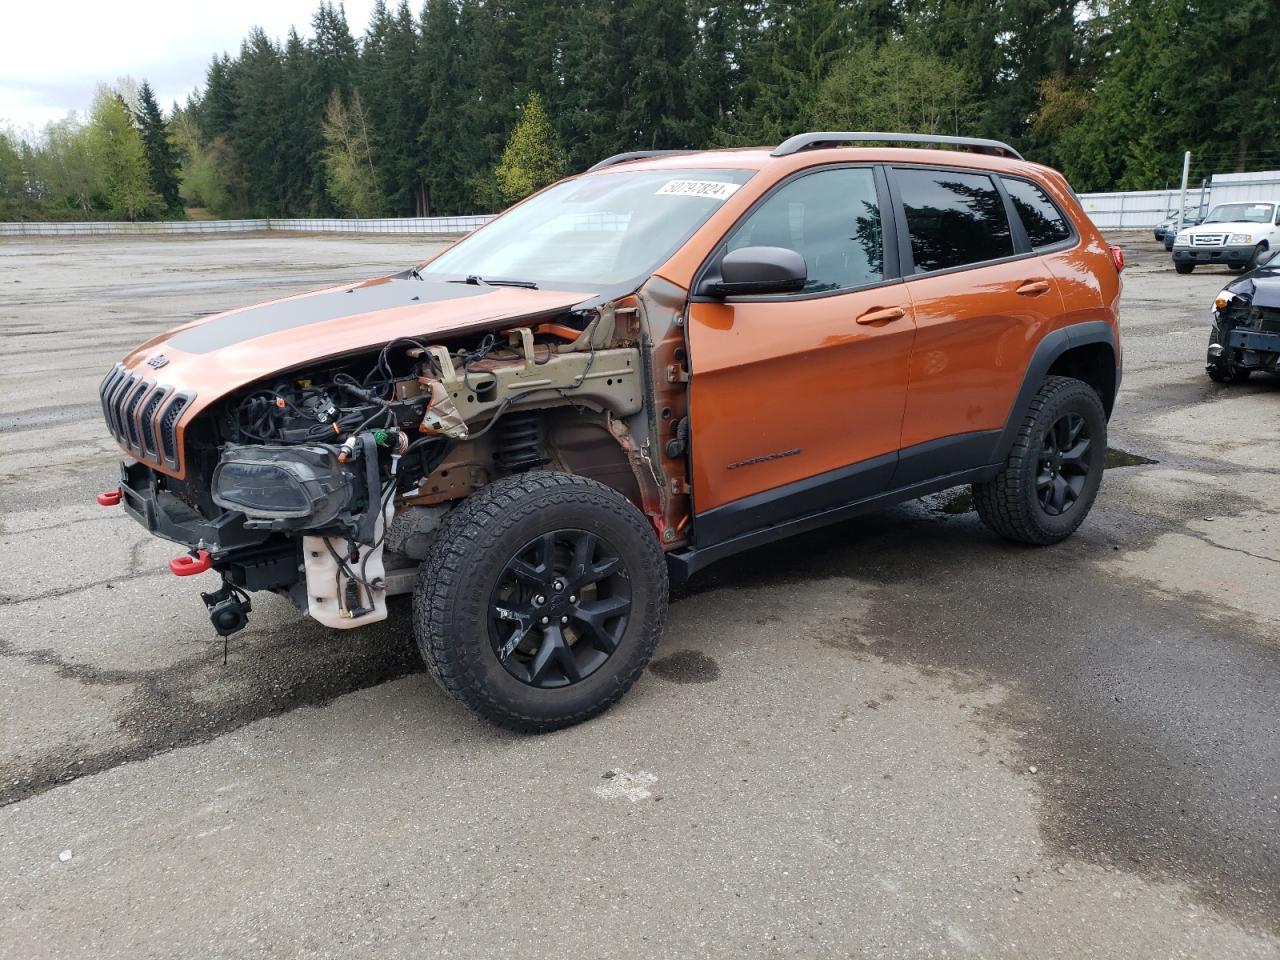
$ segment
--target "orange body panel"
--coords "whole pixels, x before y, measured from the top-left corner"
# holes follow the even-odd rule
[[[693,485],[696,508],[700,512],[752,494],[898,449],[914,329],[909,309],[902,318],[879,325],[857,324],[854,319],[872,310],[909,305],[902,284],[890,284],[876,289],[786,303],[693,303],[690,308],[688,331],[692,369]]]
[[[917,277],[903,284],[915,310],[917,334],[911,362],[910,385],[901,436],[901,447],[964,433],[1003,428],[1034,351],[1044,334],[1059,324],[1063,306],[1057,286],[1040,257],[990,265],[949,274]],[[1033,288],[1036,292],[1016,293],[1023,286]]]

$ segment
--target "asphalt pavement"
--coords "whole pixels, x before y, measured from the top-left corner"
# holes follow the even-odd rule
[[[676,595],[655,663],[619,707],[589,724],[539,738],[503,733],[471,717],[422,674],[402,602],[384,624],[349,632],[325,631],[278,598],[255,595],[252,624],[223,650],[197,597],[215,578],[174,579],[165,566],[176,549],[92,498],[115,483],[117,452],[101,421],[95,389],[108,367],[138,341],[196,315],[405,267],[431,249],[421,238],[281,236],[0,240],[0,326],[7,361],[0,375],[0,958],[333,957],[1280,957],[1280,378],[1218,386],[1203,373],[1209,303],[1231,273],[1207,268],[1182,278],[1150,237],[1125,236],[1124,383],[1111,426],[1111,458],[1096,508],[1076,537],[1052,549],[1019,548],[983,529],[961,489],[724,561]]]

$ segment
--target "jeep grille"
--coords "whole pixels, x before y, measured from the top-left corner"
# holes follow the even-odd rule
[[[191,394],[177,392],[171,387],[163,386],[129,371],[121,364],[117,364],[102,381],[99,392],[105,421],[119,444],[139,460],[174,469],[180,467],[176,427],[182,413],[194,399]]]

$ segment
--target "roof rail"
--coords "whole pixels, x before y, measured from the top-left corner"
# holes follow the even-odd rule
[[[994,140],[978,138],[923,134],[861,131],[863,132],[811,132],[796,135],[784,141],[771,152],[771,156],[777,157],[786,156],[805,150],[833,146],[845,143],[880,142],[957,146],[973,152],[1022,160],[1023,156],[1007,144]]]
[[[632,151],[617,154],[600,161],[588,168],[587,172],[591,172],[617,164],[631,161],[669,155],[686,154],[692,152],[688,150],[665,149],[661,150]]]

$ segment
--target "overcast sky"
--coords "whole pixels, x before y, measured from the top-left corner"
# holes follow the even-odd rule
[[[292,24],[306,37],[310,32],[310,19],[320,0],[209,0],[205,2],[132,0],[43,2],[8,0],[0,5],[0,126],[37,129],[72,112],[86,113],[98,83],[113,83],[122,75],[150,81],[164,110],[175,101],[184,102],[188,94],[202,83],[209,59],[216,53],[236,52],[248,31],[256,24],[276,39],[283,39]],[[353,34],[360,38],[367,25],[374,0],[349,0],[344,4]]]

